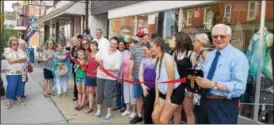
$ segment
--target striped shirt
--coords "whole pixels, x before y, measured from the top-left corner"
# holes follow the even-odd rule
[[[134,60],[134,65],[135,63],[134,68],[134,78],[138,79],[139,77],[139,70],[141,62],[144,57],[144,52],[142,44],[138,42],[138,43],[135,44],[131,50],[131,60]]]

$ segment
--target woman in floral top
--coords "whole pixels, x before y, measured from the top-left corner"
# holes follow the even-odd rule
[[[21,97],[23,94],[22,71],[23,73],[24,62],[27,61],[26,54],[20,49],[18,49],[19,43],[18,39],[12,36],[8,42],[9,48],[10,46],[10,51],[4,54],[5,58],[8,60],[7,73],[6,71],[7,87],[7,93],[6,95],[8,100],[6,104],[7,108],[10,109],[11,107],[11,100],[13,99],[17,99],[17,103],[21,105],[23,105],[25,104],[22,98]]]

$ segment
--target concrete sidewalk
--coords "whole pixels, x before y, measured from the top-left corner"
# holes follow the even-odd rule
[[[29,81],[26,85],[26,95],[27,97],[25,101],[27,105],[21,106],[15,103],[15,100],[12,104],[12,108],[10,109],[6,109],[6,106],[3,104],[7,101],[5,100],[1,100],[1,123],[67,123],[67,122],[58,109],[52,101],[51,99],[42,97],[43,92],[41,86],[40,86],[37,81],[37,77],[38,78],[40,79],[44,77],[41,75],[42,71],[40,68],[34,68],[34,72],[29,75]],[[6,77],[4,73],[1,73],[4,83],[5,89],[6,87]],[[2,65],[2,67],[5,68],[7,62],[3,60]]]

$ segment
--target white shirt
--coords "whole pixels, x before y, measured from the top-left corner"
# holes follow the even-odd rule
[[[19,63],[9,64],[8,62],[7,67],[7,75],[21,75],[24,70],[24,63]],[[26,53],[20,49],[19,49],[16,51],[10,50],[3,55],[8,59],[11,58],[23,58],[25,57],[26,59]]]
[[[96,40],[98,44],[99,51],[104,51],[102,52],[108,51],[110,43],[109,42],[106,38],[102,37],[99,39],[95,38],[95,42]]]
[[[102,60],[103,66],[106,69],[114,68],[119,70],[121,66],[122,62],[122,54],[121,52],[117,50],[117,51],[111,54],[110,55],[108,51],[103,53],[97,53],[96,58]],[[107,79],[112,80],[116,80],[113,78],[108,76],[98,68],[97,74],[97,78]],[[116,72],[111,72],[109,71],[111,74],[117,77],[118,75],[118,71]]]

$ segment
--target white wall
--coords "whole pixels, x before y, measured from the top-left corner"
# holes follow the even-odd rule
[[[107,28],[108,14],[101,14],[99,15],[89,15],[89,26],[91,35],[94,39],[96,36],[96,30],[97,28],[101,28],[103,31],[103,36],[106,36],[107,34]]]

